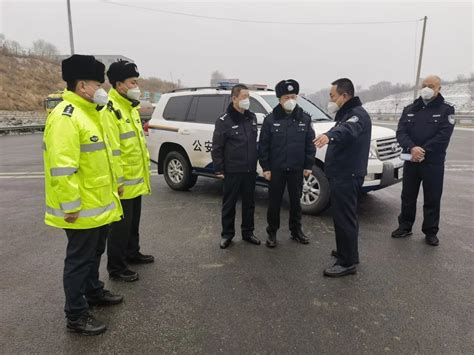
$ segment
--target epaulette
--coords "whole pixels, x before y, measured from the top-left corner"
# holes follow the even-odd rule
[[[107,108],[110,112],[114,112],[115,116],[120,120],[122,118],[122,114],[121,114],[120,110],[115,110],[113,106],[113,102],[109,100],[107,104]]]
[[[107,103],[107,108],[111,113],[114,109],[113,106],[113,102],[109,100]]]
[[[74,106],[72,104],[68,104],[70,105],[65,106],[64,111],[63,109],[62,115],[71,117],[73,113],[74,109]]]
[[[226,116],[229,114],[225,113],[218,118],[223,121],[224,121]]]

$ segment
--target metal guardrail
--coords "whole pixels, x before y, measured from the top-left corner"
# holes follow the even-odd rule
[[[371,117],[373,120],[388,121],[398,121],[401,115],[401,113],[369,113]],[[462,113],[460,113],[455,115],[455,118],[458,124],[466,124],[473,125],[474,123],[474,114]]]
[[[44,124],[37,124],[35,125],[27,125],[7,126],[0,126],[0,134],[5,134],[11,132],[26,132],[43,131],[45,126]]]
[[[7,134],[10,132],[17,132],[21,133],[24,132],[28,132],[43,131],[45,126],[44,124],[37,124],[33,125],[29,125],[7,126],[0,126],[0,134]],[[398,121],[401,114],[389,113],[371,113],[370,115],[373,120],[378,121]],[[456,114],[455,117],[458,124],[463,125],[474,125],[474,114],[464,114]]]

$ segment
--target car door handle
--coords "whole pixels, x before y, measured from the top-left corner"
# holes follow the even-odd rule
[[[179,129],[179,133],[183,135],[189,135],[192,133],[188,130],[184,129],[180,130]]]

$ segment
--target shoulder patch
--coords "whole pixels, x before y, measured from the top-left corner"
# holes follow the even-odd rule
[[[66,106],[65,107],[63,111],[62,115],[71,117],[73,113],[74,109],[74,106],[70,104]]]
[[[359,121],[359,117],[355,116],[353,116],[346,121],[346,122],[357,123]]]
[[[450,124],[454,125],[456,120],[455,119],[455,115],[453,114],[448,116],[448,120]]]

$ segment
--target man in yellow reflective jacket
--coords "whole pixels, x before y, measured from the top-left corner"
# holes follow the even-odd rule
[[[43,141],[46,204],[45,223],[50,226],[65,229],[68,240],[63,277],[65,296],[65,310],[68,330],[89,335],[100,334],[106,330],[106,325],[89,314],[89,305],[109,305],[121,303],[124,298],[104,289],[104,283],[99,280],[99,268],[101,256],[104,252],[109,231],[109,224],[120,219],[122,212],[119,196],[118,178],[113,167],[113,159],[107,127],[102,123],[100,111],[107,102],[107,93],[100,87],[104,80],[105,66],[92,56],[74,55],[62,62],[62,76],[67,85],[67,89],[63,95],[63,100],[49,115],[46,124]]]
[[[150,180],[150,159],[139,114],[139,103],[140,91],[137,84],[139,75],[136,64],[121,60],[111,64],[107,73],[110,82],[113,87],[109,92],[109,100],[107,108],[103,110],[104,121],[111,126],[111,131],[116,132],[111,136],[113,147],[113,151],[116,169],[123,191],[121,198],[124,214],[123,219],[112,224],[110,236],[107,243],[108,264],[107,268],[111,280],[130,282],[138,280],[138,273],[129,269],[128,264],[139,264],[150,263],[154,261],[154,257],[150,255],[145,255],[140,252],[139,237],[139,227],[142,195],[147,195],[151,193]]]

